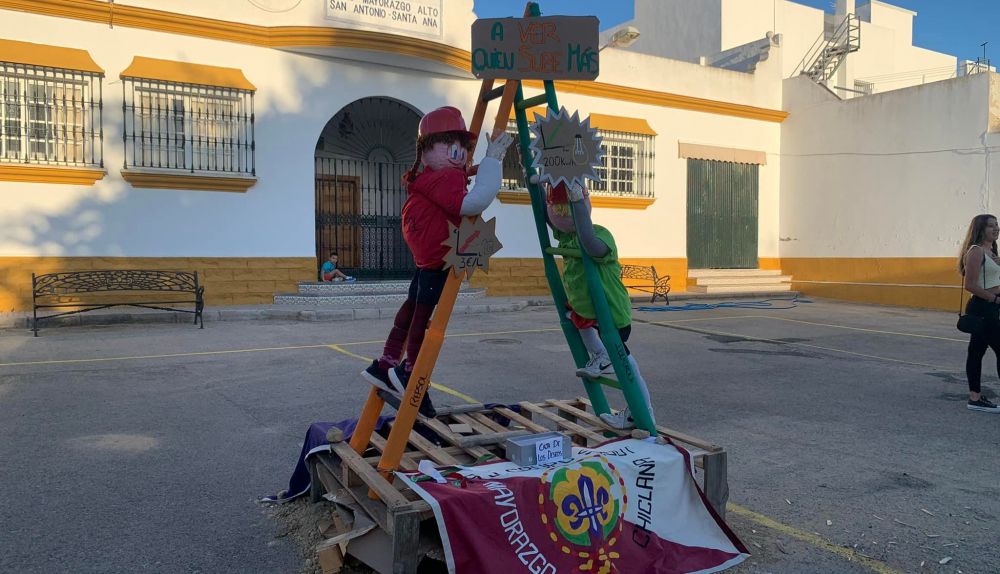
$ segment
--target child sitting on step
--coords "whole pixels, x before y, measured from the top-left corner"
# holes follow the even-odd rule
[[[353,282],[355,281],[354,277],[346,275],[338,267],[339,257],[338,252],[334,251],[330,253],[328,261],[324,262],[321,268],[321,277],[323,282],[331,282],[338,281]]]
[[[547,185],[547,218],[559,247],[577,251],[582,247],[595,263],[600,281],[603,287],[611,315],[623,344],[628,340],[631,329],[631,300],[621,280],[621,271],[616,244],[610,230],[592,223],[589,195],[584,186],[560,184],[554,187]],[[577,376],[592,379],[614,372],[608,352],[599,335],[597,328],[596,313],[585,278],[583,262],[580,257],[564,256],[563,261],[563,279],[569,307],[567,316],[578,330],[590,356],[586,366],[576,371]],[[619,430],[635,427],[629,408],[625,407],[620,412],[600,414],[601,419],[610,426]],[[626,345],[629,363],[652,418],[653,414],[647,386],[640,373],[638,365]]]
[[[449,249],[443,244],[449,236],[449,223],[459,226],[461,217],[479,215],[488,207],[500,190],[503,158],[513,138],[504,132],[488,144],[486,156],[478,167],[475,184],[468,191],[467,166],[472,145],[478,135],[468,132],[460,111],[453,107],[443,107],[427,113],[419,123],[416,161],[402,179],[408,195],[402,210],[402,226],[404,238],[413,255],[417,269],[410,284],[408,296],[396,315],[381,356],[362,372],[362,376],[376,387],[401,397],[407,385],[433,311],[440,298],[449,270],[444,269],[444,257]],[[436,415],[428,393],[419,408],[421,414],[431,417]],[[403,360],[404,344],[407,352]]]

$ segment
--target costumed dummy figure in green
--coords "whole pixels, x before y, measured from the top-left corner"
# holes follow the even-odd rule
[[[631,300],[620,278],[621,272],[617,249],[613,236],[606,228],[592,223],[589,195],[586,189],[578,184],[561,183],[554,187],[547,185],[546,204],[547,218],[559,248],[577,251],[581,248],[593,259],[607,300],[611,315],[623,344],[628,340],[631,329]],[[590,356],[586,366],[576,371],[577,376],[591,379],[614,373],[608,351],[599,336],[595,310],[586,281],[583,262],[580,257],[564,256],[563,280],[568,302],[567,316],[578,330]],[[603,421],[615,429],[627,429],[635,426],[629,408],[625,407],[620,412],[600,414]],[[626,345],[628,360],[652,418],[653,414],[647,386],[642,377],[637,363]]]

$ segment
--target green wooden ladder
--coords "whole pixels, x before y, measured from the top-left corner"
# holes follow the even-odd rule
[[[521,156],[526,177],[538,239],[541,247],[545,273],[554,301],[560,324],[578,368],[585,366],[589,356],[577,329],[566,316],[567,296],[554,256],[582,258],[588,288],[597,316],[600,336],[609,353],[617,380],[606,377],[583,379],[590,403],[598,414],[610,412],[602,386],[614,387],[622,391],[637,427],[656,435],[656,431],[649,408],[637,384],[634,372],[627,359],[627,354],[611,316],[604,290],[592,258],[583,250],[558,249],[551,246],[546,220],[545,198],[539,185],[530,181],[537,171],[531,166],[530,134],[527,116],[528,108],[546,104],[552,112],[559,110],[554,83],[550,80],[543,82],[544,93],[525,99],[522,84],[518,84],[514,106]],[[538,4],[533,2],[527,6],[531,17],[541,16]]]

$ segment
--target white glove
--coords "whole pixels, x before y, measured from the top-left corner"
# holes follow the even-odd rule
[[[567,186],[567,195],[570,202],[577,202],[582,201],[584,197],[583,190],[583,186],[578,183],[574,182]]]
[[[493,140],[489,141],[486,152],[486,156],[497,160],[502,163],[504,157],[510,144],[515,140],[509,133],[503,132]]]

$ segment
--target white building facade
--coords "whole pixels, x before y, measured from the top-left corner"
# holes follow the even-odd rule
[[[0,196],[0,312],[29,307],[31,272],[143,268],[198,270],[204,278],[208,305],[263,303],[311,279],[330,250],[338,251],[343,266],[372,279],[407,275],[413,266],[399,233],[399,211],[406,196],[398,180],[411,163],[419,116],[442,105],[455,105],[471,117],[480,84],[469,73],[472,0],[420,0],[406,3],[320,0],[255,0],[210,3],[191,0],[104,2],[0,0]],[[878,2],[840,10],[860,16],[862,43],[826,87],[792,75],[831,17],[792,2],[764,0],[680,0],[636,3],[640,40],[629,49],[605,49],[597,82],[557,82],[560,105],[590,115],[606,140],[605,182],[594,186],[594,220],[613,230],[623,259],[669,274],[674,291],[685,291],[691,267],[745,267],[793,271],[799,289],[837,296],[893,302],[887,294],[923,292],[904,303],[938,307],[950,291],[942,287],[913,289],[905,261],[881,276],[885,256],[918,261],[926,285],[944,284],[949,257],[968,218],[991,205],[989,126],[1000,124],[993,73],[849,99],[842,83],[956,61],[911,45],[912,13]],[[511,168],[505,190],[484,216],[495,217],[503,249],[480,282],[494,296],[547,291],[527,198]],[[890,205],[913,195],[934,202],[951,181],[947,222],[938,208],[903,210],[907,225],[892,231],[877,226],[879,212],[863,206],[874,194]],[[938,161],[858,164],[852,154],[976,148],[985,158],[948,153]],[[750,44],[751,69],[720,68],[719,54]],[[916,227],[935,223],[935,234],[914,241],[906,235]],[[959,105],[960,122],[939,109]],[[899,150],[901,136],[913,139],[911,148]],[[526,93],[538,92],[540,84],[526,83]],[[914,178],[899,186],[902,173]]]

